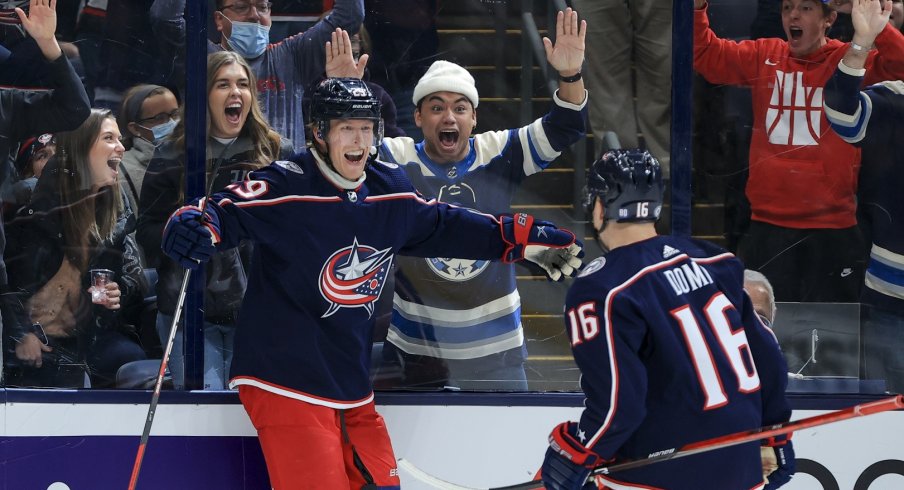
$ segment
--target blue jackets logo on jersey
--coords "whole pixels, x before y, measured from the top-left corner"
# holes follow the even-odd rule
[[[368,316],[372,315],[375,303],[379,297],[384,286],[386,277],[390,270],[393,256],[390,248],[380,250],[364,245],[360,245],[355,237],[352,245],[338,250],[329,257],[322,268],[319,280],[319,288],[322,296],[330,305],[321,318],[329,317],[341,308],[350,308],[363,307],[368,312]]]
[[[431,270],[443,279],[456,282],[467,281],[474,278],[486,269],[490,262],[485,260],[478,260],[451,258],[428,258],[427,263]]]

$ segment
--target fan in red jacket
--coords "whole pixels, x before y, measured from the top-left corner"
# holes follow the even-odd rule
[[[822,111],[822,88],[848,49],[870,50],[867,66],[866,84],[904,77],[904,36],[887,24],[892,3],[879,0],[854,0],[851,11],[855,32],[852,44],[825,37],[837,13],[817,0],[782,0],[782,22],[788,40],[769,38],[738,42],[718,38],[709,27],[705,0],[695,0],[694,68],[711,83],[749,86],[752,91],[754,127],[750,149],[750,166],[746,194],[752,207],[751,226],[740,243],[739,254],[749,268],[763,272],[773,283],[778,301],[856,301],[862,278],[862,241],[856,226],[854,199],[861,152],[832,133]]]

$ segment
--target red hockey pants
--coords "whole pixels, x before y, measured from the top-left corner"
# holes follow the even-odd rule
[[[253,386],[243,385],[239,387],[240,399],[256,430],[262,447],[272,487],[276,490],[317,489],[360,489],[368,482],[364,475],[366,471],[377,488],[400,488],[400,483],[394,455],[384,420],[375,410],[374,403],[345,410],[316,405],[275,394]],[[347,437],[342,433],[343,418]],[[355,464],[356,453],[361,464]]]

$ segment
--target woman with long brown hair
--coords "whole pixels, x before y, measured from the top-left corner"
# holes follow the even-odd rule
[[[84,386],[85,373],[89,374],[93,387],[111,385],[117,369],[125,363],[145,358],[144,352],[128,333],[121,319],[122,309],[140,304],[143,296],[143,277],[135,242],[128,234],[135,228],[135,218],[120,192],[119,167],[124,149],[120,141],[121,135],[113,115],[107,110],[93,109],[85,122],[77,130],[58,134],[58,153],[43,171],[31,203],[21,209],[7,228],[8,244],[5,255],[10,283],[19,292],[22,302],[18,325],[6,325],[8,346],[15,359],[6,383],[33,386]],[[110,275],[106,284],[92,283],[93,270],[106,270]]]
[[[209,54],[207,68],[207,179],[215,179],[214,188],[224,187],[231,182],[243,180],[249,172],[291,153],[291,146],[269,127],[258,104],[256,82],[253,72],[242,57],[230,51]],[[145,176],[140,198],[141,215],[138,226],[138,239],[145,251],[149,264],[157,266],[159,278],[157,288],[158,311],[157,328],[162,342],[167,340],[181,284],[182,270],[177,264],[160,253],[160,240],[167,217],[184,203],[184,163],[185,123],[180,121],[168,140],[158,148]],[[245,291],[246,283],[245,271],[250,253],[246,246],[217,253],[207,268],[207,286],[205,294],[204,349],[204,389],[225,389],[231,357],[236,315]],[[184,382],[182,334],[176,336],[170,363],[175,388],[183,388]]]

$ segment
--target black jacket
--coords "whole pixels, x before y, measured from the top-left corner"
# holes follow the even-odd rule
[[[64,258],[61,204],[57,189],[60,175],[55,159],[49,162],[37,184],[31,203],[19,210],[15,218],[7,225],[6,232],[8,241],[4,256],[9,274],[10,288],[19,303],[16,321],[9,326],[4,318],[4,332],[8,341],[22,335],[31,323],[26,311],[21,306],[47,283],[59,270]],[[122,294],[120,310],[110,310],[94,304],[89,324],[77,325],[78,334],[89,334],[97,329],[120,328],[123,316],[129,311],[140,308],[147,288],[145,284],[136,242],[130,234],[136,227],[136,218],[126,204],[126,208],[119,218],[111,235],[95,247],[89,258],[88,269],[109,269],[113,271]],[[82,294],[88,295],[87,289],[90,285],[89,273],[82,274]]]

